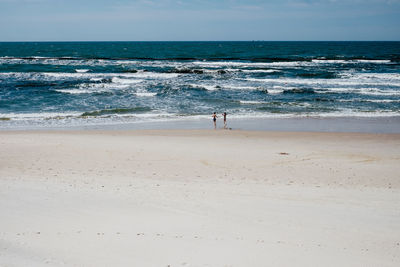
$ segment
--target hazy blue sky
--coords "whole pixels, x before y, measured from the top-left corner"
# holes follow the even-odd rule
[[[400,0],[273,0],[269,1],[255,0],[119,0],[110,1],[103,0],[0,0],[0,41],[25,41],[118,40],[277,40],[400,40]]]

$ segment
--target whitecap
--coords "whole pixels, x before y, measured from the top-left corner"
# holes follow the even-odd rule
[[[359,86],[387,86],[400,87],[400,83],[396,81],[385,81],[373,80],[351,79],[312,79],[278,78],[279,79],[271,78],[244,78],[245,81],[259,82],[271,84],[286,84],[309,85],[336,85]]]
[[[365,63],[369,63],[380,64],[384,64],[391,63],[391,60],[369,60],[363,59],[359,59],[355,61],[358,61],[356,62]]]
[[[150,97],[158,95],[156,94],[158,93],[146,92],[136,92],[135,95],[142,97]]]
[[[132,73],[131,76],[134,77],[146,78],[155,79],[168,79],[175,78],[180,76],[180,74],[172,73],[165,73],[147,72],[138,72],[136,73]]]
[[[239,102],[242,104],[257,104],[255,105],[260,104],[264,104],[268,102],[256,101],[252,101],[240,100]]]
[[[135,84],[143,82],[143,80],[139,79],[130,79],[115,77],[113,77],[111,81],[114,83],[125,84]]]
[[[244,86],[228,85],[225,85],[221,86],[221,88],[231,90],[257,90],[261,89],[259,87],[249,86]]]
[[[354,88],[338,87],[336,88],[325,88],[315,89],[316,94],[317,93],[333,93],[331,92],[338,93],[350,93],[354,94],[373,95],[400,95],[400,90],[394,90],[375,88]]]
[[[365,59],[347,60],[336,60],[318,59],[313,59],[312,61],[313,63],[322,64],[354,64],[363,63],[382,64],[387,64],[392,62],[389,60],[369,60]]]
[[[89,71],[89,69],[76,69],[74,70],[78,73],[85,73]]]
[[[89,94],[95,92],[101,92],[99,91],[88,90],[82,89],[58,89],[54,90],[54,91],[62,93],[73,94]]]
[[[303,61],[278,62],[270,62],[266,63],[258,62],[235,62],[231,61],[217,62],[204,62],[197,61],[192,63],[196,65],[211,67],[211,68],[232,67],[250,68],[253,67],[287,67],[300,66],[304,66],[312,64],[311,62]]]

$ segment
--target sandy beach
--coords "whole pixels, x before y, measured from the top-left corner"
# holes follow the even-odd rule
[[[230,130],[176,130],[92,131],[2,131],[0,135],[0,266],[400,266],[400,134],[266,132]]]

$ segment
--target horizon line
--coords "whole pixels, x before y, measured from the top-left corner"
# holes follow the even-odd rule
[[[36,40],[38,41],[32,40],[28,40],[8,41],[0,40],[0,43],[20,43],[24,42],[28,43],[29,42],[36,43],[55,42],[53,43],[60,42],[117,42],[400,42],[400,40]]]

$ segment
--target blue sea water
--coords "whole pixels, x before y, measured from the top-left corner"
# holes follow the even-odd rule
[[[115,123],[128,123],[142,121],[162,121],[204,118],[209,118],[212,112],[227,112],[230,119],[258,118],[335,117],[400,117],[400,42],[255,42],[56,42],[0,43],[0,129],[34,125],[43,127],[89,125],[103,125]]]

